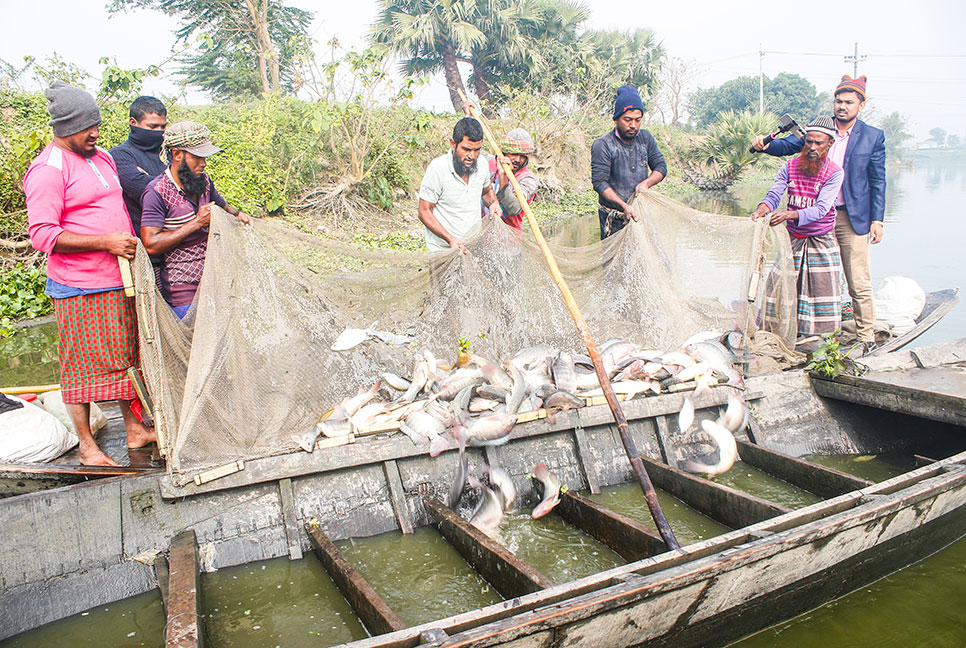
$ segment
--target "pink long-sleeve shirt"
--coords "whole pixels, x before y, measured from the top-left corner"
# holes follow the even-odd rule
[[[73,253],[53,252],[58,236],[65,231],[88,235],[102,235],[120,232],[135,234],[122,199],[123,195],[114,161],[108,152],[98,148],[92,158],[86,158],[66,150],[51,142],[31,164],[23,180],[27,208],[30,240],[34,248],[48,254],[47,274],[49,279],[71,287],[85,289],[121,287],[122,283],[116,255],[101,250]]]

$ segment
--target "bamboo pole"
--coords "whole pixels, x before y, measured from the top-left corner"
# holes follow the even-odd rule
[[[626,454],[637,476],[651,514],[660,533],[670,550],[681,548],[658,502],[656,493],[640,457],[634,441],[630,434],[628,424],[610,381],[591,333],[579,310],[578,306],[553,256],[510,165],[503,163],[503,167],[521,205],[531,230],[541,250],[554,280],[572,316],[591,358],[606,400],[613,414]],[[471,114],[481,123],[485,135],[497,158],[499,164],[503,155],[484,118],[476,107],[470,103]],[[462,91],[458,91],[464,102],[469,103]]]

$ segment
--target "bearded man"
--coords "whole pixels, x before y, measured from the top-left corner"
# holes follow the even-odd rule
[[[240,210],[230,206],[218,192],[205,172],[207,158],[222,151],[212,143],[209,129],[202,124],[184,121],[168,127],[164,134],[162,155],[167,154],[168,166],[162,174],[149,183],[142,197],[142,214],[140,235],[146,250],[152,256],[161,255],[160,288],[163,297],[179,318],[184,318],[191,306],[203,273],[212,205],[216,205],[235,217],[244,224],[250,223],[250,217]]]
[[[840,278],[841,262],[839,246],[835,235],[836,217],[835,199],[842,186],[844,172],[828,155],[835,138],[835,125],[831,117],[817,117],[806,128],[801,154],[784,164],[778,173],[774,184],[751,217],[756,220],[770,214],[769,224],[773,226],[784,223],[791,239],[798,289],[798,335],[802,337],[835,331],[840,328],[841,316]],[[787,208],[780,211],[778,207],[787,189],[788,196]],[[774,317],[766,302],[766,322]]]
[[[499,165],[495,157],[490,159],[489,164],[490,175],[496,194],[504,213],[503,222],[517,230],[522,231],[523,209],[506,174],[503,163],[509,164],[528,204],[534,200],[538,187],[538,178],[528,167],[529,156],[535,154],[535,147],[531,135],[521,127],[510,131],[505,137],[501,138],[500,147],[505,156]]]
[[[129,407],[135,391],[126,374],[128,368],[138,366],[138,342],[134,298],[125,296],[117,257],[133,259],[138,245],[124,203],[116,166],[110,154],[97,146],[101,116],[94,98],[88,92],[57,80],[43,93],[49,102],[48,110],[54,138],[31,164],[23,180],[31,245],[48,256],[46,294],[52,299],[58,326],[62,397],[79,439],[80,460],[83,465],[119,465],[98,447],[89,427],[90,402],[116,399],[125,423],[128,448],[140,448],[155,441],[154,431],[142,424]]]
[[[886,193],[884,132],[857,118],[865,107],[867,79],[864,75],[854,79],[844,74],[834,93],[835,139],[829,156],[845,171],[845,179],[835,202],[837,213],[835,230],[841,251],[845,275],[853,305],[857,340],[866,353],[875,348],[874,325],[875,320],[874,301],[870,270],[870,244],[877,244],[882,240]],[[770,155],[781,156],[794,154],[801,150],[803,139],[793,136],[764,143],[764,135],[754,137],[753,147]]]
[[[480,200],[487,206],[491,217],[504,215],[492,186],[486,166],[477,163],[482,148],[483,132],[480,122],[470,117],[463,117],[455,125],[450,143],[451,151],[431,161],[426,170],[419,191],[418,218],[424,225],[427,250],[433,252],[457,248],[462,253],[468,252],[462,241],[480,232],[482,212]]]

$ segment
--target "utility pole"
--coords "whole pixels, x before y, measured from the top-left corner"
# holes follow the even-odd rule
[[[763,114],[764,110],[763,76],[763,60],[765,53],[763,50],[762,44],[760,42],[759,49],[760,60],[759,73],[759,115]]]
[[[858,51],[858,44],[859,43],[855,42],[854,47],[854,55],[850,56],[846,55],[844,58],[845,63],[852,62],[853,64],[853,78],[857,78],[857,68],[860,61],[864,62],[868,57],[865,55],[859,56]]]

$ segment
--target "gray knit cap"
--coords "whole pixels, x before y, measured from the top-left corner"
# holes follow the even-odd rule
[[[51,117],[49,124],[53,127],[55,137],[66,137],[80,132],[90,127],[101,123],[101,116],[100,111],[92,95],[84,90],[70,85],[57,79],[43,92],[49,102],[48,111]]]
[[[836,132],[836,128],[833,118],[828,116],[819,116],[812,120],[805,129],[806,132],[820,132],[825,134],[834,140]]]

